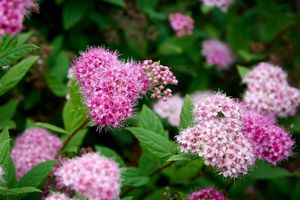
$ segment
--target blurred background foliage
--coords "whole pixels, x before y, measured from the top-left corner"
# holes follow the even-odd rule
[[[296,1],[290,0],[236,0],[226,14],[216,8],[206,8],[199,0],[52,0],[39,0],[40,10],[32,14],[25,24],[27,32],[31,34],[28,42],[40,47],[36,52],[32,53],[40,56],[39,60],[22,81],[13,90],[0,97],[0,129],[9,126],[15,136],[36,122],[45,122],[61,127],[66,126],[64,120],[63,109],[68,111],[68,107],[64,106],[68,92],[68,70],[76,56],[88,47],[95,46],[103,46],[120,52],[121,58],[139,60],[149,59],[158,60],[163,64],[171,67],[179,81],[179,85],[171,89],[184,95],[197,91],[209,90],[222,91],[233,97],[241,97],[244,90],[236,65],[240,65],[249,68],[261,61],[268,61],[283,66],[289,75],[290,84],[299,88],[300,84],[300,8]],[[164,171],[163,176],[155,177],[146,185],[134,190],[135,195],[143,199],[160,199],[181,196],[181,192],[189,193],[195,188],[213,185],[228,192],[230,199],[300,199],[300,165],[299,148],[296,144],[294,156],[288,162],[282,163],[281,168],[273,168],[268,165],[259,162],[257,168],[250,174],[235,181],[229,181],[211,172],[205,177],[198,173],[198,169],[204,166],[199,160],[187,163],[178,164]],[[147,178],[142,176],[152,171],[156,164],[150,162],[147,153],[139,159],[142,153],[138,141],[125,130],[107,130],[94,127],[89,129],[89,134],[86,134],[87,129],[83,130],[81,136],[82,147],[89,148],[99,144],[98,151],[105,146],[115,150],[129,166],[139,166],[143,170],[138,173],[135,167],[127,173],[141,174],[138,180],[132,181],[136,185],[143,185]],[[227,42],[234,52],[236,57],[236,64],[228,70],[222,71],[218,70],[213,66],[208,66],[201,54],[201,41],[214,38]],[[169,24],[168,15],[178,11],[187,14],[195,19],[195,28],[192,36],[176,37]],[[292,134],[300,145],[300,115],[279,120]],[[171,139],[178,133],[177,129],[164,122],[164,127],[169,130]],[[146,97],[141,104],[145,103],[151,106],[152,102]],[[140,113],[131,123],[137,123]],[[4,74],[5,68],[0,73]],[[114,134],[104,134],[110,132]]]

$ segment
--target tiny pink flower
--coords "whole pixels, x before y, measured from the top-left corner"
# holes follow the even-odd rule
[[[215,65],[220,69],[226,69],[231,65],[234,63],[234,56],[232,51],[228,46],[228,45],[223,42],[216,40],[207,40],[202,43],[202,55],[206,58],[206,62],[211,65]]]
[[[194,20],[190,17],[183,14],[179,12],[175,13],[173,13],[169,15],[169,21],[171,26],[176,33],[176,34],[178,37],[186,35],[192,35],[194,27]]]
[[[16,175],[18,180],[26,173],[31,169],[40,163],[50,160],[54,159],[62,145],[60,138],[50,133],[46,130],[42,128],[31,128],[26,130],[23,134],[18,137],[17,138],[11,154],[16,168]]]
[[[243,82],[247,85],[247,89],[244,96],[244,101],[246,105],[253,109],[262,114],[267,115],[272,118],[279,117],[286,117],[295,114],[300,103],[300,90],[293,87],[289,86],[287,79],[287,74],[279,67],[268,63],[262,62],[256,66],[244,77]]]
[[[214,6],[219,8],[224,12],[226,12],[231,4],[233,3],[233,0],[201,0],[204,4],[205,5],[210,7],[214,7]]]
[[[44,199],[45,200],[74,200],[71,198],[67,195],[63,193],[56,192],[54,193],[53,193]]]
[[[258,159],[262,159],[274,165],[283,160],[289,157],[292,153],[292,148],[295,143],[291,137],[292,136],[288,133],[281,127],[275,124],[275,122],[267,117],[260,114],[254,111],[246,110],[243,116],[244,124],[243,128],[243,132],[254,148],[255,154]]]
[[[249,168],[253,166],[255,161],[255,157],[252,145],[249,142],[243,134],[242,129],[243,124],[242,117],[242,110],[238,103],[230,98],[222,94],[214,94],[205,97],[197,104],[194,110],[195,125],[194,127],[183,130],[176,138],[182,152],[189,153],[196,153],[201,157],[203,157],[206,165],[210,165],[218,170],[226,177],[236,178],[240,175],[247,174]]]
[[[187,200],[228,200],[228,198],[214,188],[204,188],[199,190],[195,192],[194,192],[187,197]]]
[[[84,156],[74,158],[63,163],[61,167],[56,170],[55,175],[57,177],[58,181],[62,183],[62,185],[71,189],[86,197],[90,200],[95,200],[104,199],[115,200],[119,199],[121,173],[119,168],[117,164],[113,161],[96,153],[91,153],[83,155]]]
[[[0,3],[0,37],[4,35],[6,33],[10,35],[15,35],[15,34],[23,29],[23,23],[25,16],[28,12],[35,4],[32,0],[1,0]]]

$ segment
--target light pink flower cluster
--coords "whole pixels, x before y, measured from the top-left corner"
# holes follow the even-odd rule
[[[227,69],[229,66],[233,64],[234,60],[234,55],[232,51],[228,46],[227,44],[218,40],[207,40],[202,43],[202,55],[206,58],[206,62],[211,65],[215,65],[220,69]]]
[[[34,4],[32,0],[1,0],[0,3],[0,37],[6,33],[12,35],[16,34],[18,32],[23,29],[23,21],[28,11],[33,5]]]
[[[183,14],[179,12],[177,12],[169,15],[169,21],[171,26],[176,33],[176,34],[178,37],[186,35],[192,35],[194,27],[194,20],[190,17]]]
[[[160,99],[162,98],[165,102],[166,101],[168,97],[172,96],[172,92],[170,88],[165,89],[168,84],[172,84],[176,85],[178,82],[176,78],[173,73],[170,69],[169,67],[161,65],[160,64],[159,62],[154,62],[151,60],[144,60],[142,64],[142,69],[146,72],[148,76],[148,80],[150,81],[150,88],[154,88],[154,90],[150,97]]]
[[[201,102],[203,98],[207,97],[208,96],[214,94],[210,91],[209,90],[205,91],[199,91],[195,92],[190,95],[191,100],[195,106],[199,103],[197,102]]]
[[[243,82],[247,84],[247,88],[246,92],[244,96],[244,101],[246,105],[260,113],[267,115],[272,118],[277,117],[286,117],[290,115],[294,115],[300,102],[300,90],[289,86],[287,79],[287,74],[279,67],[268,63],[262,62],[256,66],[244,77]]]
[[[53,193],[44,199],[45,200],[74,200],[71,198],[67,195],[63,193],[56,192],[54,193]]]
[[[118,166],[115,162],[96,153],[90,153],[84,155],[80,157],[74,158],[70,160],[65,162],[61,167],[56,170],[55,175],[60,182],[65,186],[77,192],[86,197],[90,200],[95,200],[104,199],[115,200],[119,198],[120,188],[120,181],[121,175],[120,170]]]
[[[215,7],[214,6],[219,8],[223,11],[225,12],[227,11],[229,6],[233,3],[233,0],[203,0],[201,1],[205,4],[204,5],[211,7]]]
[[[292,148],[294,144],[290,134],[285,131],[284,129],[277,125],[271,120],[267,117],[260,114],[254,111],[248,110],[243,115],[244,124],[243,129],[244,134],[248,139],[253,146],[257,159],[263,159],[274,165],[290,156],[292,152]]]
[[[203,188],[198,191],[194,192],[187,197],[187,200],[228,200],[228,198],[214,188]]]
[[[180,115],[184,100],[179,94],[177,94],[171,97],[165,102],[162,100],[158,101],[153,107],[154,110],[160,117],[165,118],[166,118],[170,125],[178,127],[180,122]]]
[[[168,67],[163,66],[151,61],[145,61],[141,64],[130,62],[125,63],[118,60],[117,53],[109,51],[103,48],[90,48],[77,59],[73,65],[78,82],[82,85],[81,90],[84,95],[91,119],[98,125],[103,126],[111,126],[115,127],[127,119],[132,116],[135,103],[142,95],[146,94],[147,90],[154,88],[156,93],[152,97],[163,97],[172,95],[170,89],[165,90],[161,96],[157,94],[165,88],[166,84],[175,83],[176,79]]]
[[[31,169],[40,163],[50,160],[54,159],[62,145],[60,138],[50,133],[46,130],[42,128],[30,128],[25,131],[21,136],[17,137],[15,144],[12,150],[12,158],[14,162],[16,169],[16,175],[18,179],[21,177]]]
[[[242,128],[243,123],[241,109],[238,102],[236,102],[230,98],[218,93],[204,97],[200,103],[199,101],[194,110],[195,126],[184,130],[176,138],[182,152],[197,153],[199,156],[204,158],[206,165],[210,165],[220,170],[224,177],[230,177],[235,178],[242,174],[246,174],[249,168],[254,165],[255,159],[254,151],[251,144],[248,142],[247,138],[243,135]]]

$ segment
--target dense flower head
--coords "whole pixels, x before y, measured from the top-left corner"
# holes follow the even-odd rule
[[[44,199],[45,200],[74,200],[71,198],[67,195],[63,193],[58,192],[54,192],[56,193],[53,193]]]
[[[298,106],[300,103],[300,90],[293,87],[289,86],[287,79],[287,74],[278,66],[273,65],[269,63],[263,62],[256,66],[244,77],[243,82],[247,84],[247,89],[244,96],[244,101],[246,105],[260,113],[267,115],[272,118],[277,117],[286,117],[295,114]]]
[[[150,82],[150,89],[154,89],[153,93],[151,95],[152,98],[162,99],[166,101],[168,97],[172,96],[172,91],[168,88],[165,87],[169,84],[172,84],[177,85],[178,82],[172,71],[171,71],[169,67],[162,65],[158,62],[154,62],[151,60],[144,60],[141,66],[142,68],[148,76],[148,78]]]
[[[184,100],[179,94],[176,94],[168,99],[166,102],[162,100],[159,100],[153,107],[154,111],[160,116],[163,118],[166,118],[170,125],[178,127],[180,122],[180,115]]]
[[[34,4],[32,0],[0,0],[0,37],[6,33],[12,35],[16,34],[18,32],[23,29],[23,21],[28,11]]]
[[[242,132],[242,125],[243,125],[241,108],[237,102],[222,94],[215,94],[204,97],[200,103],[199,101],[194,110],[195,126],[184,130],[176,138],[177,142],[180,146],[181,151],[187,153],[197,153],[199,156],[204,158],[206,165],[210,165],[218,169],[226,177],[236,178],[241,174],[246,174],[248,170],[255,163],[255,158],[252,146],[245,137]]]
[[[16,169],[16,175],[18,179],[35,166],[43,162],[54,159],[62,145],[60,138],[50,133],[46,130],[42,128],[32,128],[25,130],[25,132],[16,139],[15,144],[12,150],[12,158],[14,162]]]
[[[274,165],[290,156],[292,152],[292,148],[294,144],[294,142],[290,134],[286,132],[283,128],[278,125],[272,120],[267,117],[252,110],[246,110],[243,116],[244,124],[243,128],[243,132],[254,148],[255,154],[258,159],[262,159]]]
[[[183,14],[179,12],[177,12],[169,15],[169,21],[171,26],[176,33],[176,34],[178,37],[186,35],[192,35],[194,27],[194,20],[190,17]]]
[[[229,6],[233,3],[233,0],[202,0],[203,3],[207,6],[214,7],[214,6],[219,8],[223,11],[225,12],[227,11]]]
[[[60,182],[65,186],[77,192],[86,197],[90,200],[95,200],[104,199],[115,200],[119,198],[120,188],[120,180],[121,176],[119,167],[118,167],[117,163],[96,153],[89,153],[79,157],[74,158],[63,163],[61,167],[56,170],[55,175]]]
[[[228,46],[227,44],[218,40],[216,40],[210,39],[212,40],[207,40],[202,43],[202,55],[206,58],[206,62],[211,65],[215,65],[220,69],[226,69],[231,65],[233,64],[234,60],[234,56],[232,51]]]
[[[190,96],[191,100],[195,106],[199,103],[197,102],[201,102],[203,98],[207,97],[208,96],[213,94],[212,92],[208,90],[209,91],[197,91],[191,94]]]
[[[199,190],[195,192],[194,192],[187,197],[187,200],[228,200],[228,198],[214,188],[210,187],[208,188],[204,188]]]

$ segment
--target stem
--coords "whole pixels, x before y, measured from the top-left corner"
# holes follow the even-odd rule
[[[172,161],[168,163],[167,164],[156,169],[156,170],[149,174],[150,179],[151,178],[163,170],[169,167],[175,163],[175,161]],[[129,187],[127,190],[122,193],[121,197],[123,197],[135,189],[134,187]]]
[[[70,134],[63,144],[63,145],[60,150],[60,152],[62,152],[71,140],[81,129],[85,128],[89,121],[89,119],[86,119],[83,124],[79,127],[71,134]]]

